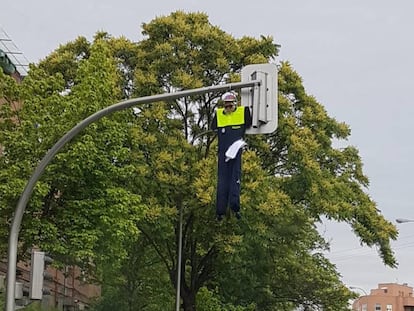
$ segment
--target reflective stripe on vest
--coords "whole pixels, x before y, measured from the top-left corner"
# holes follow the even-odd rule
[[[217,127],[223,127],[237,125],[241,125],[245,123],[244,116],[244,111],[245,107],[243,106],[238,106],[236,110],[233,112],[228,114],[224,114],[224,108],[221,108],[217,109]]]

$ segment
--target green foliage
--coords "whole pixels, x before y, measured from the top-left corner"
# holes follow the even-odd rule
[[[58,309],[57,308],[45,306],[43,305],[39,302],[31,302],[30,304],[20,310],[29,311],[58,311]]]
[[[107,272],[103,275],[103,281],[105,285],[103,289],[103,295],[96,303],[93,310],[98,311],[109,311],[113,310],[126,311],[154,311],[171,310],[174,304],[172,287],[168,277],[164,272],[162,264],[153,250],[141,241],[136,241],[128,251],[129,256],[122,261],[122,265],[115,269],[109,265],[103,270]]]
[[[283,189],[296,204],[308,210],[312,217],[318,219],[322,215],[335,220],[348,222],[352,227],[363,243],[369,246],[378,246],[379,253],[386,265],[395,266],[396,262],[390,247],[390,239],[396,239],[397,233],[395,226],[378,213],[375,202],[365,193],[369,183],[368,179],[363,173],[361,160],[355,147],[350,146],[338,149],[332,147],[332,141],[346,139],[350,133],[348,126],[328,116],[325,110],[313,97],[306,95],[300,83],[300,79],[287,62],[280,65],[279,88],[283,95],[279,97],[279,112],[281,116],[278,131],[268,139],[273,155],[277,155],[285,160],[282,166],[279,160],[270,162],[279,164],[276,168],[273,163],[268,168],[272,173],[280,175],[284,181],[282,185]]]
[[[31,302],[31,303],[24,307],[20,308],[20,310],[29,311],[58,311],[58,309],[53,307],[47,307],[43,305],[39,302]],[[0,292],[0,309],[3,310],[4,310],[6,297],[4,292]]]
[[[202,13],[185,13],[181,11],[172,12],[169,16],[161,16],[148,23],[143,23],[143,30],[144,40],[138,43],[139,56],[135,72],[135,94],[139,96],[221,84],[227,82],[232,82],[234,74],[238,74],[241,68],[250,62],[248,58],[252,56],[252,51],[257,59],[265,62],[276,55],[277,50],[271,39],[263,37],[259,40],[246,37],[238,40],[210,23],[207,16]],[[210,125],[217,98],[222,94],[214,93],[196,96],[190,99],[181,99],[174,102],[171,108],[174,115],[183,121],[185,137],[189,140],[205,131]]]
[[[197,310],[200,311],[252,311],[256,310],[255,304],[251,304],[248,306],[235,306],[231,304],[225,304],[221,303],[216,292],[210,291],[206,287],[202,287],[199,291],[197,295],[197,301],[201,301],[197,305]]]

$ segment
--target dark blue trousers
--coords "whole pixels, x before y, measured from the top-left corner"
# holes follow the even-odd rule
[[[236,157],[226,162],[225,159],[225,152],[219,152],[218,157],[218,176],[217,187],[216,210],[216,215],[225,215],[228,206],[235,212],[239,212],[240,208],[240,191],[241,169],[241,160],[242,150],[239,151]]]

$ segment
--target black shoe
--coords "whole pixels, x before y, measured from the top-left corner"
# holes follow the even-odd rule
[[[236,212],[235,215],[238,220],[242,219],[240,218],[242,217],[240,212]]]
[[[217,215],[216,217],[217,221],[222,221],[223,219],[223,215]]]

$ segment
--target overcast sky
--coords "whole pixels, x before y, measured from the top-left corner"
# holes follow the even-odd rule
[[[377,203],[384,216],[392,222],[401,217],[414,219],[413,201],[414,145],[411,137],[414,132],[414,107],[412,98],[414,62],[414,17],[414,1],[410,0],[288,0],[257,0],[253,1],[219,0],[161,0],[141,1],[77,0],[67,1],[45,0],[3,0],[0,11],[0,25],[30,62],[36,62],[45,57],[60,45],[81,36],[91,39],[95,32],[103,30],[116,37],[122,35],[133,41],[141,40],[141,25],[161,15],[167,15],[177,10],[206,12],[210,22],[236,37],[270,35],[281,45],[281,52],[277,61],[288,60],[302,78],[307,92],[315,97],[327,110],[329,115],[350,125],[353,132],[348,143],[357,147],[364,162],[364,171],[370,179],[369,194]],[[414,223],[398,225],[401,237],[393,244],[399,264],[399,269],[385,268],[376,252],[366,247],[361,247],[347,225],[328,223],[320,226],[324,236],[332,240],[332,250],[328,257],[336,264],[345,284],[361,288],[367,292],[379,283],[397,282],[414,286]]]

